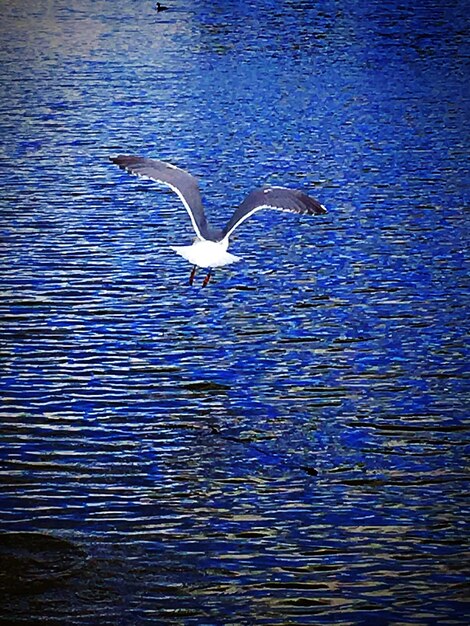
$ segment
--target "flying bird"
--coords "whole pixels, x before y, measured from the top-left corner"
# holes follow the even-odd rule
[[[254,189],[237,208],[224,228],[216,228],[210,225],[205,215],[197,180],[189,173],[169,163],[138,156],[121,155],[114,157],[110,157],[110,161],[129,173],[167,185],[178,195],[189,215],[196,237],[192,245],[170,247],[193,265],[188,284],[193,285],[197,267],[209,269],[203,283],[204,288],[209,282],[213,269],[237,262],[240,258],[228,252],[229,239],[235,229],[256,212],[263,209],[271,209],[301,214],[318,215],[326,213],[326,208],[315,199],[298,190],[275,186],[267,186]]]

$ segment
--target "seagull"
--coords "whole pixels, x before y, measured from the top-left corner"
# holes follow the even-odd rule
[[[129,173],[158,182],[171,188],[179,197],[189,215],[196,237],[192,245],[186,246],[172,246],[170,248],[193,265],[188,284],[193,284],[197,268],[206,268],[208,272],[203,282],[203,287],[207,286],[214,268],[223,267],[242,259],[228,252],[229,239],[235,229],[256,212],[263,209],[271,209],[301,214],[318,215],[326,213],[326,208],[315,199],[298,190],[275,186],[266,186],[254,189],[234,212],[227,224],[222,229],[211,226],[206,217],[203,207],[197,179],[187,172],[167,162],[133,155],[120,155],[110,157],[110,161]]]

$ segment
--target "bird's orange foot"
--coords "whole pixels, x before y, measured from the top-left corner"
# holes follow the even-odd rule
[[[189,280],[189,284],[192,285],[194,281],[195,276],[197,267],[195,266],[194,266],[191,272]]]

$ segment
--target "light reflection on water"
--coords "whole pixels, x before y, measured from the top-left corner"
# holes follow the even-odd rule
[[[1,585],[7,618],[52,618],[78,624],[193,623],[216,624],[355,623],[465,624],[468,429],[466,420],[468,302],[464,159],[467,140],[464,124],[462,7],[382,4],[275,6],[268,3],[173,4],[161,19],[148,7],[42,2],[32,12],[23,3],[7,3],[2,24],[8,89],[2,91],[2,174],[9,186],[1,202],[3,247],[1,300],[3,373]],[[187,217],[174,196],[113,169],[106,159],[117,151],[164,157],[198,174],[210,214],[219,224],[252,187],[263,182],[301,186],[312,191],[330,210],[327,216],[259,215],[238,231],[232,248],[244,261],[218,273],[209,289],[187,287],[189,268],[169,250],[169,244],[191,242]]]

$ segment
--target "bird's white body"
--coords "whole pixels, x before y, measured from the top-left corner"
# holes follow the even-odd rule
[[[202,239],[196,239],[192,245],[188,246],[171,246],[171,249],[191,263],[193,265],[204,268],[213,268],[222,267],[241,260],[240,257],[231,254],[227,252],[228,244],[228,237],[218,242]]]

